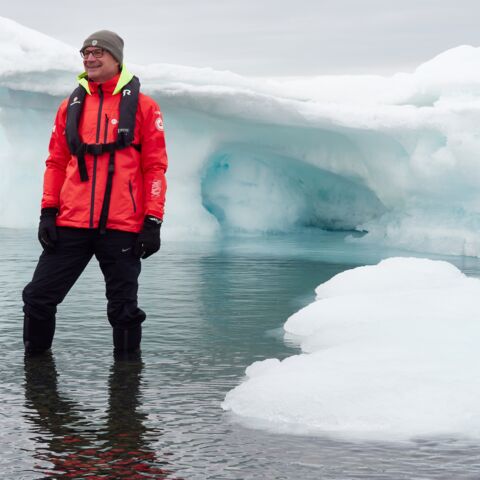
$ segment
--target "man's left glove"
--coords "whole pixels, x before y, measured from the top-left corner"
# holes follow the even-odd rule
[[[156,217],[149,215],[145,217],[143,228],[139,234],[134,247],[133,252],[135,256],[145,259],[147,258],[160,249],[161,242],[160,237],[160,229],[162,224],[162,220]]]
[[[58,209],[54,207],[50,207],[48,208],[42,208],[41,213],[39,226],[38,233],[38,238],[41,245],[44,250],[48,251],[52,251],[55,247],[57,239],[56,221],[56,217],[58,213]]]

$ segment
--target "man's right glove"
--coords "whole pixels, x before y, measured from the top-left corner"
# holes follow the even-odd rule
[[[39,227],[38,232],[38,238],[40,243],[45,251],[53,251],[57,240],[56,221],[56,217],[58,213],[58,209],[53,207],[43,208],[41,212]]]
[[[147,258],[160,249],[161,242],[160,237],[160,229],[162,224],[162,220],[156,217],[149,215],[145,217],[143,228],[139,234],[134,247],[133,252],[135,256],[145,259]]]

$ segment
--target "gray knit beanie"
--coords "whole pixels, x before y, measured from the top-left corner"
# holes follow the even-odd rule
[[[114,32],[106,30],[101,30],[91,34],[84,42],[82,47],[80,51],[83,52],[84,49],[88,47],[99,47],[104,49],[110,52],[115,59],[122,65],[123,63],[123,53],[124,41],[119,35]]]

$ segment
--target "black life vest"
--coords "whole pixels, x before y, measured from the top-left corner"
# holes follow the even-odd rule
[[[85,154],[90,154],[96,156],[106,153],[110,154],[109,158],[107,182],[99,223],[100,232],[105,233],[115,167],[115,152],[125,148],[132,147],[140,151],[140,145],[133,144],[136,116],[140,87],[139,79],[135,76],[122,88],[119,112],[119,120],[117,134],[117,138],[114,142],[89,144],[83,142],[79,134],[79,124],[87,91],[80,85],[74,90],[70,96],[67,109],[66,128],[66,138],[71,154],[77,157],[80,178],[83,183],[89,179],[85,161]]]

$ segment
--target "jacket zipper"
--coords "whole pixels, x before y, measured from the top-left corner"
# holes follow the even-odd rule
[[[90,218],[90,222],[89,224],[90,228],[93,228],[94,212],[95,190],[96,183],[97,159],[97,155],[94,155],[94,159],[92,180],[91,201]],[[98,90],[100,100],[98,114],[97,118],[96,141],[97,145],[99,143],[101,123],[101,116],[103,104],[104,97],[102,87],[103,86],[99,85]]]
[[[135,214],[136,212],[136,205],[135,200],[133,194],[133,188],[131,180],[129,180],[129,190],[133,206],[133,210]]]

